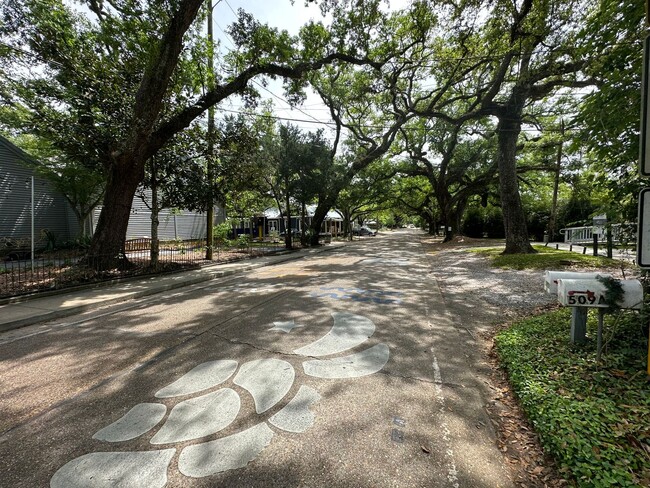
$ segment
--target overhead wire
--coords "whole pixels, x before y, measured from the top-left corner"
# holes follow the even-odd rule
[[[323,122],[317,118],[299,108],[294,106],[287,100],[271,91],[261,83],[255,80],[252,80],[253,83],[260,88],[268,93],[273,97],[279,100],[288,105],[291,110],[295,110],[312,119],[316,123],[328,126],[329,124]],[[216,25],[233,47],[234,48],[238,48],[230,36],[220,25],[215,22]],[[224,1],[236,17],[238,15],[227,0]],[[232,52],[233,51],[224,46],[224,48]]]
[[[293,122],[328,125],[334,127],[337,125],[333,122],[325,122],[277,116],[277,115],[262,114],[248,111],[221,108],[217,110],[224,112],[254,117]],[[519,132],[541,133],[548,132],[562,132],[561,129],[549,128],[545,129],[541,129],[522,127]],[[390,126],[376,125],[364,125],[361,127],[367,129],[384,130],[391,128]],[[576,131],[580,128],[565,128],[563,132],[572,131]],[[404,130],[419,130],[421,129],[406,126]],[[501,132],[514,132],[514,130],[508,130],[502,129]]]

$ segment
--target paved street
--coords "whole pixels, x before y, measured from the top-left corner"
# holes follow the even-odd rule
[[[83,487],[116,486],[153,487],[512,487],[484,407],[490,395],[477,336],[490,318],[490,309],[475,297],[445,292],[445,280],[452,272],[422,247],[417,231],[402,231],[350,243],[339,248],[130,301],[0,335],[0,485],[10,487]]]

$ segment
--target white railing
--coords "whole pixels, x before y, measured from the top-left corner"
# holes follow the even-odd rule
[[[582,227],[574,227],[561,229],[560,232],[564,237],[564,242],[575,244],[588,244],[593,243],[593,226],[586,226]],[[612,243],[620,243],[621,224],[611,224],[612,234]],[[602,234],[598,234],[598,242],[606,242],[606,233],[603,232]]]

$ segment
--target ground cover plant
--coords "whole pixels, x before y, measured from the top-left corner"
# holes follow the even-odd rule
[[[578,486],[650,486],[650,382],[646,374],[648,320],[636,312],[620,312],[606,316],[604,338],[605,348],[601,363],[596,362],[596,340],[597,314],[591,311],[588,323],[588,342],[584,345],[574,345],[569,342],[570,309],[562,309],[520,321],[495,336],[497,353],[525,413],[538,434],[545,450],[556,459],[564,477],[574,480]]]
[[[537,253],[535,254],[501,254],[504,248],[482,248],[469,250],[469,252],[475,252],[491,257],[493,266],[501,268],[522,270],[523,269],[538,269],[542,270],[551,269],[559,269],[571,267],[590,268],[615,267],[620,267],[626,265],[623,262],[603,257],[577,253],[572,251],[558,250],[543,246],[533,246]]]

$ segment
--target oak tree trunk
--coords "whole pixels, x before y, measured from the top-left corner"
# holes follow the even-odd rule
[[[124,158],[111,166],[102,209],[86,261],[88,265],[96,269],[104,270],[127,266],[128,262],[124,253],[124,246],[133,199],[138,185],[144,176],[144,164],[135,162],[129,158]]]
[[[157,163],[156,158],[155,157],[150,159],[151,185],[151,226],[151,236],[150,259],[152,267],[156,267],[159,260],[159,241],[158,236],[160,207],[158,197]]]
[[[287,190],[286,199],[286,215],[285,238],[285,249],[292,249],[292,235],[291,220],[290,197]],[[288,183],[287,186],[288,189]]]
[[[329,210],[334,207],[336,197],[325,197],[327,198],[320,199],[313,216],[311,226],[310,245],[315,246],[319,245],[319,238],[320,230]],[[347,225],[347,220],[345,217],[343,226]],[[338,195],[337,191],[336,195]]]
[[[523,110],[523,104],[516,103],[514,108],[505,111],[499,117],[499,122],[497,127],[498,143],[497,159],[499,176],[499,185],[506,240],[504,254],[529,254],[537,252],[530,245],[525,214],[520,196],[516,165],[517,140],[521,130],[521,117]]]

